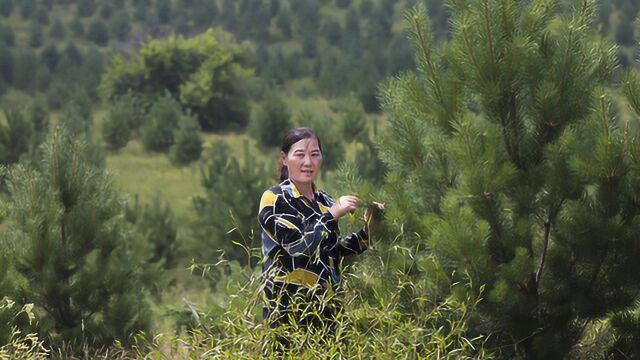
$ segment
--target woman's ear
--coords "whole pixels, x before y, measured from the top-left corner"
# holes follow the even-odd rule
[[[280,159],[281,163],[283,166],[287,166],[286,155],[283,151],[280,151]]]

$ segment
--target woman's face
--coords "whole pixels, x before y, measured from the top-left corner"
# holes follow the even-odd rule
[[[293,144],[287,153],[281,152],[281,162],[288,167],[289,178],[298,184],[309,184],[313,182],[319,173],[322,161],[322,155],[316,138],[305,138]]]

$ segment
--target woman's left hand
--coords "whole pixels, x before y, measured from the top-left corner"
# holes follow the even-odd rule
[[[384,212],[385,207],[384,203],[373,202],[373,206],[370,207],[365,210],[364,217],[365,226],[367,227],[367,230],[369,230],[369,227],[373,227],[377,225],[378,217],[380,213]]]

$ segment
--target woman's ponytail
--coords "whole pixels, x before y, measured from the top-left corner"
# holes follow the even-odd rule
[[[279,176],[279,181],[281,182],[285,180],[289,177],[288,171],[288,167],[285,165],[281,163],[280,163],[278,172]]]

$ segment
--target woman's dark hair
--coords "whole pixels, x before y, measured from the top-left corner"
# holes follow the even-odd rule
[[[314,138],[317,140],[319,149],[322,153],[322,148],[321,143],[319,138],[313,130],[309,128],[305,127],[297,127],[299,128],[294,128],[288,131],[283,138],[281,144],[281,150],[284,154],[288,154],[289,150],[291,149],[292,145],[303,139]],[[280,181],[283,181],[287,179],[289,175],[287,166],[283,165],[281,160],[280,162],[279,160],[278,173]]]

